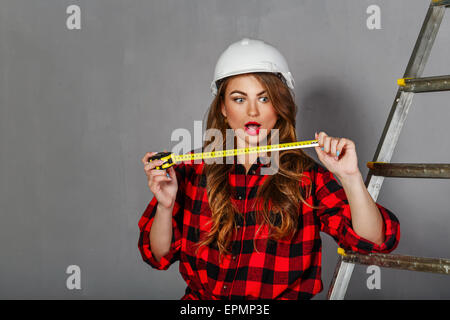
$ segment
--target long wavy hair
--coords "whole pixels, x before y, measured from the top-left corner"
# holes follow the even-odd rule
[[[298,228],[301,201],[312,208],[305,200],[311,195],[312,181],[305,189],[301,188],[299,182],[303,175],[303,171],[309,169],[315,161],[300,149],[292,149],[279,152],[278,169],[277,173],[270,175],[258,189],[256,196],[255,220],[260,226],[257,233],[264,224],[268,226],[270,239],[292,238]],[[228,182],[228,174],[233,168],[234,164],[204,163],[203,171],[206,177],[207,195],[212,214],[210,231],[197,244],[197,252],[200,247],[216,242],[220,257],[224,254],[229,254],[232,237],[232,232],[236,227],[236,215],[243,215],[231,202],[231,188]],[[273,129],[278,129],[279,137],[279,143],[297,142],[295,126],[297,107],[288,88],[280,75],[266,72],[252,73],[266,89],[270,100],[279,117]],[[226,137],[226,129],[230,129],[221,111],[221,106],[224,102],[226,87],[232,76],[219,81],[217,94],[211,104],[207,114],[207,129],[215,128],[221,131],[222,137]],[[267,144],[271,144],[272,135],[268,134],[267,139]],[[204,142],[203,148],[207,148],[213,142]],[[226,139],[223,139],[223,150],[226,149]]]

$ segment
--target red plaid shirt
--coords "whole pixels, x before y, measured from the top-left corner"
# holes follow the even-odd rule
[[[313,180],[313,194],[305,200],[310,204],[320,205],[322,209],[312,209],[302,203],[298,230],[290,241],[267,239],[268,227],[263,227],[255,237],[259,225],[255,225],[254,211],[250,210],[254,202],[257,189],[268,176],[261,174],[261,167],[265,166],[259,157],[247,174],[243,164],[233,164],[228,181],[232,188],[232,200],[244,214],[244,218],[237,216],[238,231],[233,233],[231,255],[225,255],[219,264],[217,245],[212,243],[204,250],[200,249],[196,256],[194,243],[198,242],[199,236],[205,234],[209,229],[205,226],[211,215],[206,189],[206,176],[201,172],[204,164],[182,163],[176,165],[175,169],[179,186],[172,218],[173,230],[172,243],[169,253],[157,261],[151,251],[149,235],[158,203],[155,197],[151,200],[139,222],[140,235],[138,245],[143,260],[154,268],[165,271],[174,261],[179,261],[179,271],[188,285],[182,299],[309,299],[322,290],[323,286],[321,279],[321,246],[320,231],[330,234],[342,248],[362,253],[377,252],[387,253],[395,249],[398,244],[400,235],[399,221],[393,213],[377,203],[383,218],[385,231],[385,241],[378,245],[357,235],[352,228],[350,207],[343,188],[326,168],[317,163],[309,170],[303,172]],[[308,180],[302,178],[301,185],[309,184]],[[255,252],[253,239],[257,248]]]

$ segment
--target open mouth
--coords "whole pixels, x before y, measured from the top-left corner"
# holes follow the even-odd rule
[[[245,124],[245,129],[246,133],[250,135],[255,136],[259,134],[259,129],[260,131],[261,124],[260,124],[256,122],[249,122]]]

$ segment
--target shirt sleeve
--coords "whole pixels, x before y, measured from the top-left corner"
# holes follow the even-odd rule
[[[320,209],[315,209],[320,220],[320,227],[321,231],[326,233],[333,237],[340,247],[349,250],[361,253],[368,253],[373,252],[388,253],[394,250],[398,246],[400,235],[400,226],[399,221],[393,212],[377,203],[376,204],[382,216],[385,236],[384,242],[380,245],[370,241],[360,236],[353,230],[352,226],[350,206],[343,187],[337,181],[331,172],[321,165],[317,163],[317,170],[315,180],[315,205],[320,206]]]
[[[186,171],[186,167],[183,162],[178,164],[174,165],[175,172],[177,177],[178,189],[172,215],[172,239],[169,252],[158,261],[152,253],[150,243],[150,231],[153,223],[157,208],[158,202],[154,195],[139,221],[138,225],[140,230],[138,245],[139,250],[144,261],[154,268],[160,270],[167,270],[175,261],[179,260],[182,232],[184,204],[184,194]]]

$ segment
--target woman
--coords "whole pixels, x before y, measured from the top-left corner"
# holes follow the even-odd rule
[[[300,149],[280,151],[276,174],[261,174],[270,165],[257,154],[235,157],[233,163],[181,163],[166,170],[153,170],[160,162],[147,162],[154,152],[148,153],[142,158],[150,189],[154,195],[139,222],[140,234],[138,246],[144,261],[156,269],[165,270],[175,261],[180,260],[179,269],[188,286],[182,299],[309,299],[322,290],[321,271],[321,246],[320,231],[330,234],[342,248],[360,252],[390,252],[397,247],[400,235],[399,222],[392,212],[373,201],[365,186],[358,167],[355,145],[350,139],[331,137],[322,131],[315,135],[320,145],[314,148],[322,164],[317,163]],[[218,60],[211,89],[215,97],[208,112],[207,129],[219,129],[225,137],[226,129],[233,129],[236,133],[235,140],[238,148],[255,146],[264,139],[272,141],[271,129],[277,129],[279,143],[297,141],[295,123],[297,108],[293,99],[294,82],[284,57],[273,47],[259,40],[244,39],[229,46]],[[339,178],[341,186],[333,175]]]

